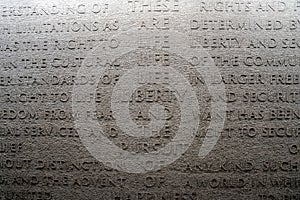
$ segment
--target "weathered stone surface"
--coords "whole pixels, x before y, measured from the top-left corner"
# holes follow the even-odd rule
[[[51,0],[12,1],[2,0],[0,7],[0,199],[43,199],[161,200],[239,199],[282,200],[300,199],[300,120],[299,100],[300,46],[300,0],[280,1],[214,1],[174,0],[131,0],[65,1]]]

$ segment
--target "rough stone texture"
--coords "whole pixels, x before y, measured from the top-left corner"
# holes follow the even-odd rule
[[[299,77],[300,57],[299,20],[300,2],[296,0],[280,1],[213,1],[179,0],[119,0],[77,1],[5,0],[0,2],[0,91],[0,199],[38,199],[169,200],[232,199],[290,200],[300,199],[300,142]]]

